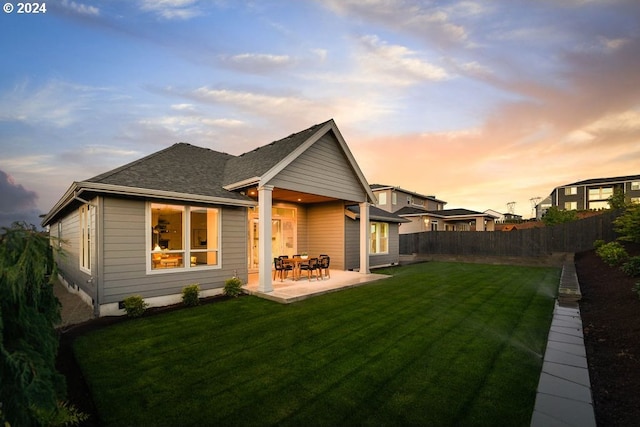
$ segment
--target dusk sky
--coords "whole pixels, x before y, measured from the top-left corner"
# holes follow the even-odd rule
[[[20,219],[39,224],[38,214],[46,213],[74,181],[84,180],[181,141],[237,155],[333,117],[370,184],[394,185],[449,202],[445,207],[507,212],[507,203],[515,201],[515,213],[531,217],[531,198],[547,196],[554,187],[584,179],[640,174],[640,0],[529,0],[461,1],[365,0],[232,1],[162,0],[46,1],[46,14],[18,14],[16,10],[0,13],[0,226]]]

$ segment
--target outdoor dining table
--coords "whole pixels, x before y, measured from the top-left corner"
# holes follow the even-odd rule
[[[312,257],[292,257],[290,258],[282,258],[283,263],[290,265],[294,268],[292,270],[293,276],[293,280],[298,280],[300,276],[300,265],[309,261]]]

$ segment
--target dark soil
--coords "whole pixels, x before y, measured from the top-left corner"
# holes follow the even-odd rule
[[[640,281],[640,277],[632,278],[626,275],[618,268],[607,267],[596,255],[594,251],[576,254],[576,267],[582,294],[580,307],[595,410],[597,426],[640,426],[640,298],[632,289],[635,283]],[[627,250],[631,256],[640,256],[640,245],[626,245]]]
[[[640,279],[628,277],[617,268],[607,267],[593,251],[576,254],[576,268],[583,296],[580,305],[597,425],[602,427],[640,425],[640,405],[638,400],[640,392],[640,298],[631,289]],[[68,400],[91,418],[82,426],[100,426],[96,410],[84,378],[73,356],[72,345],[74,339],[81,334],[118,322],[127,321],[127,317],[108,317],[96,319],[61,332],[57,369],[67,377]],[[145,316],[182,308],[179,304],[168,308],[150,310]],[[630,255],[640,255],[640,245],[626,245]],[[225,300],[221,296],[203,300],[204,304]]]

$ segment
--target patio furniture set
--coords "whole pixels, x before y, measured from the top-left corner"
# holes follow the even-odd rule
[[[308,257],[297,254],[290,257],[284,255],[274,258],[274,266],[273,279],[280,275],[280,281],[284,281],[290,271],[293,274],[291,280],[299,280],[305,271],[309,282],[314,274],[317,280],[324,280],[324,276],[330,279],[330,258],[327,254],[322,254],[317,257]]]

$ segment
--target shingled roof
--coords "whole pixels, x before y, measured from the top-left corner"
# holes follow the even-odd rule
[[[177,143],[165,149],[87,180],[87,182],[174,192],[181,193],[241,200],[247,199],[243,195],[223,189],[221,185],[224,179],[225,166],[234,156],[209,149],[195,146],[185,143]]]
[[[626,176],[603,178],[597,178],[584,180],[564,185],[560,187],[578,186],[589,185],[618,183],[632,181],[640,181],[640,175],[630,175]]]
[[[426,215],[435,216],[443,218],[447,218],[465,216],[478,216],[493,217],[492,215],[467,209],[461,208],[455,209],[433,210],[427,210],[409,206],[405,206],[394,213],[400,216],[409,216]]]
[[[78,201],[81,194],[86,191],[90,196],[99,193],[108,193],[136,197],[147,197],[209,203],[224,203],[241,206],[255,205],[255,201],[237,190],[254,178],[258,179],[273,170],[306,143],[312,144],[314,135],[323,128],[332,129],[341,138],[332,119],[240,155],[236,156],[184,143],[179,143],[122,166],[80,182],[74,182],[63,196],[43,219],[44,226],[65,209]],[[369,193],[369,198],[374,198],[354,160],[348,153],[361,180]]]
[[[276,165],[292,152],[306,141],[320,128],[329,122],[329,121],[315,125],[302,131],[292,134],[285,138],[273,142],[267,145],[259,147],[251,151],[232,158],[226,163],[224,178],[224,185],[227,185],[239,182],[252,178],[261,176]]]

